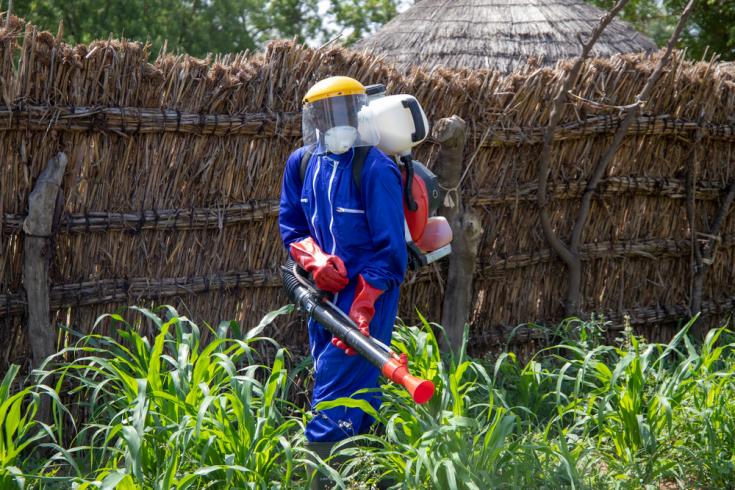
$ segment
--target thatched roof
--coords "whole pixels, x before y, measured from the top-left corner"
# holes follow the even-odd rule
[[[373,35],[357,43],[355,48],[378,54],[384,54],[388,60],[404,67],[413,64],[421,64],[431,67],[441,65],[449,67],[492,68],[507,72],[525,64],[530,57],[536,57],[542,65],[551,65],[560,59],[575,57],[581,50],[578,34],[589,34],[605,12],[580,0],[421,0],[391,21]],[[592,56],[608,56],[618,53],[656,50],[656,45],[625,22],[613,21],[606,29],[593,50]]]

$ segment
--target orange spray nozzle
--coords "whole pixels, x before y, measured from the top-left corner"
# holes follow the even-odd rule
[[[383,365],[382,374],[392,381],[406,388],[416,403],[421,404],[428,402],[432,397],[434,393],[434,384],[430,381],[413,376],[408,371],[405,358],[391,358]]]

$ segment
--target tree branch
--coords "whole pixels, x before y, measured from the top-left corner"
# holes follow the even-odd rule
[[[587,221],[592,197],[599,183],[637,115],[640,109],[648,100],[664,69],[668,64],[672,51],[697,0],[690,0],[681,16],[673,33],[667,44],[667,47],[663,56],[659,61],[654,71],[649,77],[641,92],[636,97],[636,102],[626,112],[626,116],[613,137],[613,141],[599,161],[587,185],[573,231],[570,246],[572,253],[579,249],[582,233]]]
[[[625,6],[629,0],[619,0],[615,5],[606,15],[602,17],[586,42],[582,44],[582,52],[575,62],[553,100],[549,123],[544,132],[543,145],[541,156],[538,167],[538,197],[537,201],[544,235],[554,251],[564,262],[571,271],[576,271],[576,278],[580,277],[581,264],[578,254],[573,253],[556,233],[553,228],[548,207],[547,189],[549,174],[549,166],[554,138],[554,132],[562,116],[563,108],[569,92],[576,82],[583,64],[603,31]],[[578,281],[570,281],[569,289],[579,290]],[[576,305],[572,305],[572,309],[576,309]],[[571,308],[568,304],[566,310]]]
[[[696,263],[690,303],[690,313],[694,315],[702,310],[702,301],[705,276],[714,259],[714,255],[718,243],[721,239],[720,234],[720,230],[731,209],[732,205],[735,200],[735,180],[730,185],[707,236],[707,240],[700,250],[698,243],[693,243],[693,247],[697,249]]]
[[[697,152],[702,138],[702,131],[698,130],[688,152],[686,162],[687,167],[686,182],[686,209],[690,232],[691,253],[690,256],[692,273],[690,277],[690,315],[694,315],[698,311],[701,300],[701,292],[703,281],[699,280],[702,270],[702,252],[700,244],[697,238],[696,207],[696,188],[698,177],[699,161],[697,156]],[[700,123],[704,122],[706,118],[706,114],[703,110],[700,119]]]
[[[636,118],[640,109],[648,100],[664,69],[668,64],[674,47],[697,0],[690,0],[683,12],[671,37],[668,42],[664,54],[658,63],[654,71],[647,80],[642,90],[636,97],[636,101],[626,109],[626,115],[616,132],[610,145],[598,162],[592,174],[587,182],[587,186],[581,200],[580,208],[573,228],[569,245],[566,250],[574,259],[569,268],[569,286],[566,303],[566,315],[576,314],[581,300],[581,262],[578,255],[584,229],[588,220],[592,199],[599,183],[607,171],[610,163],[626,136],[631,125]]]

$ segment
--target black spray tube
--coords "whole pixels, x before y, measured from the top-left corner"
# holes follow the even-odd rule
[[[282,268],[283,285],[289,297],[293,301],[311,317],[335,336],[339,337],[359,354],[380,370],[383,375],[406,388],[417,403],[425,403],[433,396],[434,388],[433,383],[413,376],[408,372],[405,360],[401,359],[379,342],[371,337],[366,337],[350,324],[336,308],[322,299],[317,291],[306,285],[295,276],[296,264],[291,258]]]

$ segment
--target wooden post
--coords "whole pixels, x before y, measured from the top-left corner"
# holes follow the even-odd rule
[[[434,169],[441,185],[447,190],[448,196],[439,212],[449,223],[453,231],[452,253],[449,260],[448,278],[443,303],[442,324],[446,332],[442,345],[443,349],[458,352],[461,346],[464,328],[470,318],[473,296],[473,280],[479,241],[482,234],[481,219],[470,209],[464,208],[459,187],[464,167],[464,150],[466,130],[466,122],[456,115],[439,121],[433,129],[433,138],[441,144],[438,159],[439,164]]]
[[[52,253],[51,246],[51,237],[53,229],[63,207],[63,195],[60,191],[62,179],[67,162],[65,153],[60,153],[48,162],[47,166],[40,175],[29,197],[29,205],[28,214],[23,223],[24,239],[23,268],[23,282],[27,299],[27,334],[31,344],[33,365],[36,369],[49,356],[55,353],[55,337],[50,320],[49,287],[49,264]]]

